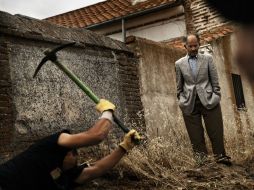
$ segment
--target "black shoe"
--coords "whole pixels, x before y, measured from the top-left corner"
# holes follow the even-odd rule
[[[231,166],[232,164],[231,160],[230,162],[231,157],[224,155],[219,155],[221,156],[216,156],[215,160],[216,158],[216,163],[221,164],[223,164],[227,166]]]

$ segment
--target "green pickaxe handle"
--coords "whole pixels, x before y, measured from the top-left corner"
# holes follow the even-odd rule
[[[91,89],[86,86],[75,74],[62,64],[57,60],[52,61],[64,72],[67,76],[81,88],[88,96],[89,97],[97,104],[98,104],[100,100],[91,90]],[[117,116],[113,113],[113,118],[115,123],[126,133],[128,133],[130,130],[119,120]]]

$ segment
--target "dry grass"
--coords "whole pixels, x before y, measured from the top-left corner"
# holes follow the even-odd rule
[[[241,127],[241,123],[236,122],[233,120],[224,120],[225,147],[228,155],[232,156],[233,166],[231,167],[216,164],[213,159],[210,142],[206,136],[208,150],[211,156],[204,162],[194,159],[192,149],[190,143],[183,121],[181,117],[177,118],[168,117],[169,119],[160,126],[161,133],[159,133],[164,135],[154,137],[148,136],[146,141],[143,144],[136,147],[126,156],[122,160],[114,169],[110,171],[108,176],[93,182],[85,188],[90,190],[94,189],[127,190],[133,189],[166,190],[170,189],[177,190],[203,190],[201,189],[210,190],[218,189],[220,190],[229,189],[235,190],[248,189],[246,190],[254,189],[254,140],[253,129]],[[171,122],[174,118],[174,123]]]
[[[194,160],[192,151],[188,137],[183,123],[179,122],[179,126],[167,126],[168,128],[167,133],[163,136],[147,140],[143,145],[135,148],[132,151],[128,156],[123,159],[118,169],[124,171],[131,173],[141,180],[148,181],[150,185],[150,189],[232,189],[254,189],[254,183],[253,179],[254,171],[252,168],[254,168],[253,149],[254,145],[253,130],[246,128],[241,128],[239,123],[234,123],[231,121],[224,121],[225,141],[226,151],[232,158],[234,165],[231,167],[224,166],[214,163],[212,156],[202,165]],[[209,141],[206,135],[207,145],[208,149],[212,155]]]

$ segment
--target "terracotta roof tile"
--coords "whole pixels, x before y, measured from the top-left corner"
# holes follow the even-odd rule
[[[149,0],[132,5],[131,0],[108,0],[96,4],[79,9],[47,18],[45,20],[55,24],[64,26],[69,27],[86,27],[92,25],[102,23],[114,19],[123,17],[137,12],[146,10],[160,6],[165,4],[173,4],[177,0]]]

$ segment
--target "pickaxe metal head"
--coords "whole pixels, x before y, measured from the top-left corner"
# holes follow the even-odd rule
[[[41,61],[36,69],[34,74],[33,77],[34,79],[35,77],[43,65],[49,60],[53,62],[55,62],[57,59],[56,53],[61,50],[69,46],[71,46],[75,44],[75,42],[71,42],[71,43],[64,44],[57,47],[50,51],[48,51],[48,50],[43,53],[46,55]]]

